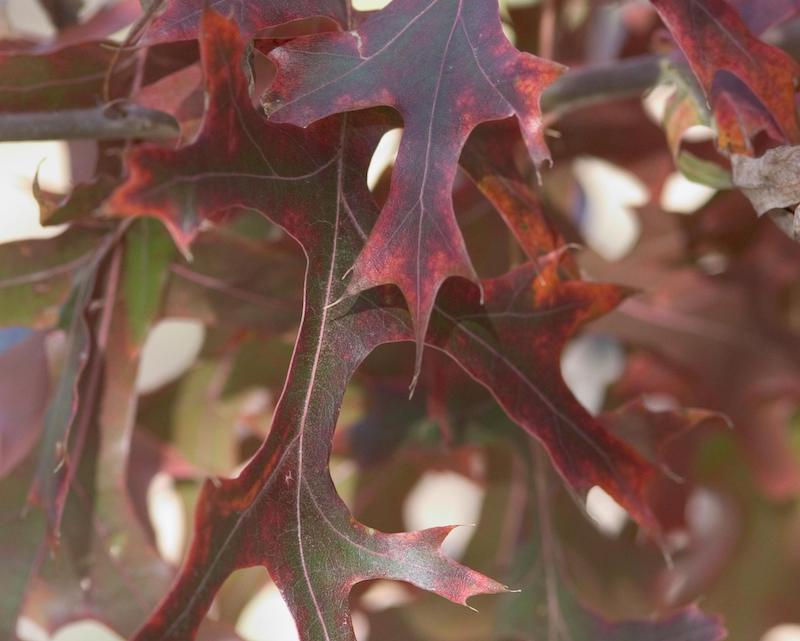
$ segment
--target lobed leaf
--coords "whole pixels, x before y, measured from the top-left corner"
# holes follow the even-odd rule
[[[358,241],[350,219],[361,209],[347,186],[363,183],[364,164],[358,169],[344,162],[345,145],[351,158],[367,159],[366,150],[377,141],[383,127],[368,120],[361,128],[344,120],[325,124],[313,133],[330,143],[319,145],[308,134],[276,125],[247,129],[258,115],[234,109],[238,129],[229,128],[228,142],[247,140],[250,156],[231,146],[228,156],[257,162],[242,178],[261,188],[248,196],[255,202],[236,202],[240,206],[258,207],[279,223],[301,243],[308,258],[304,316],[285,388],[275,413],[269,438],[238,478],[204,485],[198,508],[195,539],[178,581],[152,618],[137,635],[137,639],[183,639],[194,634],[217,589],[233,570],[258,564],[266,565],[294,614],[302,638],[353,639],[347,601],[351,585],[370,578],[387,577],[408,581],[462,603],[474,593],[503,591],[503,586],[447,559],[437,548],[451,527],[412,533],[386,534],[372,531],[355,521],[334,490],[327,467],[336,416],[347,382],[359,363],[394,328],[376,308],[345,315],[331,305],[343,294],[342,276],[352,262]],[[231,78],[227,59],[242,60],[245,47],[233,22],[209,11],[204,19],[203,59],[211,82],[212,102],[203,132],[193,146],[194,158],[207,158],[194,152],[203,140],[220,140],[209,127],[218,124],[213,116],[222,112],[216,98],[246,97],[244,76],[240,72]],[[294,181],[284,172],[290,166],[280,146],[256,146],[257,137],[272,133],[301,141],[303,180]],[[221,199],[235,194],[228,190],[206,204],[207,211],[230,208]],[[208,181],[198,180],[197,189],[219,188],[212,173]],[[277,203],[261,197],[265,192],[280,197]],[[354,193],[358,198],[369,197],[364,186]],[[160,158],[171,161],[167,151]],[[263,531],[265,538],[252,536]]]
[[[403,118],[404,131],[393,173],[388,200],[353,268],[347,291],[351,294],[385,283],[397,284],[407,299],[416,329],[418,374],[424,338],[436,294],[447,277],[458,276],[478,282],[455,219],[451,195],[459,154],[470,132],[482,122],[516,115],[529,152],[538,165],[550,158],[543,139],[539,101],[542,90],[560,74],[560,66],[515,50],[502,31],[496,3],[458,0],[395,0],[386,8],[367,17],[357,29],[296,39],[270,54],[278,67],[277,77],[262,101],[272,121],[306,125],[334,113],[384,105],[396,108]],[[430,70],[419,78],[408,75],[408,68]]]

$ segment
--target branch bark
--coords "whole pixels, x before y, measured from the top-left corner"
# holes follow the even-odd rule
[[[590,66],[571,69],[545,90],[541,100],[542,110],[552,117],[596,103],[627,98],[639,95],[655,86],[659,81],[665,57],[653,54],[639,56],[621,60],[605,65]],[[767,35],[766,41],[784,50],[796,59],[800,59],[800,19],[789,22]],[[685,60],[670,60],[670,64],[688,66]]]
[[[543,112],[556,115],[599,102],[622,99],[638,95],[655,86],[660,78],[663,57],[655,55],[647,55],[622,60],[609,65],[583,67],[568,71],[545,90],[542,96],[541,103]]]
[[[180,134],[178,124],[169,114],[126,102],[120,102],[93,108],[48,112],[10,113],[0,114],[0,141],[61,140],[90,139],[127,139],[131,138],[152,139],[167,139],[176,137]]]
[[[0,113],[0,141],[102,139],[167,139],[176,137],[179,133],[178,125],[170,115],[131,103],[121,102],[89,109],[25,113]],[[546,90],[542,98],[542,111],[555,115],[597,102],[619,99],[639,94],[655,85],[660,75],[660,58],[656,56],[642,56],[606,66],[580,68],[568,72]]]
[[[168,114],[129,103],[119,103],[91,109],[54,112],[0,114],[0,141],[44,140],[57,139],[121,139],[130,138],[153,139],[168,139],[178,135],[178,125]],[[552,119],[570,111],[597,103],[622,99],[640,95],[658,84],[665,58],[658,55],[642,55],[603,65],[582,67],[570,70],[544,91],[541,101],[542,111]],[[772,40],[793,55],[800,55],[800,21],[779,32]]]

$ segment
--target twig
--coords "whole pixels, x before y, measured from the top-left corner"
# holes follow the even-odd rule
[[[177,122],[168,114],[127,102],[119,102],[94,108],[47,112],[11,113],[0,114],[0,141],[57,140],[88,139],[127,139],[131,138],[154,139],[167,139],[179,136],[179,128]]]
[[[589,66],[571,69],[544,91],[541,101],[542,110],[553,118],[566,112],[601,102],[605,102],[637,96],[657,85],[661,77],[663,64],[667,60],[673,65],[689,67],[685,60],[669,59],[659,55],[651,54],[638,56],[603,65]],[[800,57],[800,19],[789,23],[769,34],[764,40],[786,51],[794,58]]]
[[[662,57],[655,55],[645,55],[619,61],[612,64],[578,68],[567,72],[545,90],[542,96],[541,103],[543,113],[558,114],[596,103],[636,96],[656,85],[662,73]]]
[[[111,83],[113,75],[121,56],[123,52],[128,51],[130,46],[136,41],[153,18],[163,2],[163,0],[149,0],[146,2],[142,2],[144,13],[131,27],[125,39],[116,50],[108,67],[104,81],[103,94],[106,101],[111,100]]]
[[[17,141],[22,140],[131,138],[152,139],[172,138],[178,136],[178,125],[169,115],[128,103],[113,104],[92,109],[41,113],[14,113],[0,114],[0,141]],[[577,68],[567,72],[545,90],[541,99],[542,111],[552,120],[567,112],[594,104],[637,96],[657,85],[661,77],[664,57],[657,55],[643,55],[607,64]],[[789,45],[794,43],[794,32],[776,39],[780,46],[795,54]],[[672,60],[670,64],[687,64]]]

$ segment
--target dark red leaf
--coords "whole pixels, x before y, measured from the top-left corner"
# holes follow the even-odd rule
[[[202,143],[226,144],[227,162],[239,157],[243,174],[218,177],[202,171],[183,193],[208,192],[201,211],[209,214],[237,205],[254,207],[270,215],[300,242],[308,258],[304,317],[284,392],[275,412],[270,436],[239,477],[205,484],[198,506],[195,538],[179,579],[154,616],[138,634],[136,639],[183,639],[192,636],[220,585],[235,569],[260,564],[268,568],[293,613],[302,638],[353,639],[347,600],[351,586],[366,579],[384,577],[408,581],[461,603],[474,593],[503,591],[503,586],[446,558],[438,549],[451,527],[411,533],[385,534],[371,530],[354,520],[334,489],[327,468],[336,416],[347,382],[360,362],[378,344],[402,330],[377,307],[343,309],[332,306],[344,291],[342,277],[353,261],[359,242],[352,220],[362,209],[360,200],[369,197],[363,181],[369,151],[385,127],[367,121],[359,128],[347,118],[319,126],[312,133],[325,143],[316,145],[310,134],[263,122],[254,111],[243,111],[248,102],[244,77],[229,60],[242,60],[246,48],[233,23],[210,11],[204,18],[203,59],[211,85],[212,101],[205,127],[191,152],[197,160],[215,161],[195,151]],[[121,204],[150,188],[140,172],[131,182],[139,188],[123,190],[117,195]],[[232,189],[222,190],[221,178],[249,181],[246,203]],[[186,159],[186,150],[158,152],[163,163]],[[361,168],[343,162],[346,147],[349,158],[361,159]],[[229,135],[222,142],[214,130],[222,125]],[[264,190],[282,199],[277,203],[264,197]],[[296,180],[287,173],[290,168],[304,173]],[[287,158],[285,146],[299,150]],[[257,141],[271,139],[272,145],[259,145]]]
[[[418,343],[417,372],[421,361],[422,344],[437,291],[448,276],[459,276],[478,282],[454,216],[451,195],[458,157],[470,132],[482,122],[516,115],[531,157],[539,164],[550,157],[543,140],[539,100],[542,90],[560,74],[560,66],[517,51],[502,32],[496,2],[396,0],[386,8],[368,17],[356,30],[297,39],[270,54],[278,66],[277,78],[263,102],[273,121],[306,125],[333,113],[383,105],[395,107],[404,119],[404,132],[394,170],[388,201],[353,269],[347,292],[352,294],[380,284],[397,284],[406,298],[414,321]],[[420,79],[408,74],[409,68],[428,70]]]
[[[485,305],[480,305],[478,288],[455,281],[445,286],[434,313],[426,341],[448,353],[477,380],[487,387],[512,419],[543,442],[556,468],[573,488],[585,493],[594,485],[600,485],[616,498],[643,525],[653,530],[657,529],[644,499],[646,488],[655,470],[629,447],[611,435],[593,419],[574,397],[564,382],[560,370],[560,354],[567,341],[585,323],[613,309],[625,297],[625,290],[613,285],[562,279],[559,273],[558,257],[552,257],[542,265],[526,265],[501,278],[484,281]]]
[[[248,85],[243,73],[228,61],[242,58],[243,50],[239,38],[226,29],[226,38],[207,39],[201,48],[208,92],[211,97],[201,130],[193,143],[177,150],[155,147],[140,147],[133,150],[128,159],[129,178],[111,198],[109,210],[127,215],[157,216],[166,224],[178,244],[187,251],[202,222],[221,212],[242,208],[256,208],[290,217],[293,211],[302,211],[309,188],[320,175],[330,171],[335,159],[333,148],[337,141],[327,141],[318,135],[309,135],[294,127],[271,124],[251,106]]]

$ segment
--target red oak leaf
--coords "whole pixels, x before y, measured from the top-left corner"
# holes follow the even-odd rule
[[[194,142],[176,151],[159,147],[139,147],[128,156],[129,177],[111,198],[109,209],[128,216],[154,215],[164,222],[179,245],[186,251],[196,235],[201,222],[220,212],[240,207],[266,208],[271,212],[299,211],[305,204],[309,188],[320,175],[331,170],[337,140],[329,141],[316,130],[309,135],[296,128],[268,123],[263,115],[252,108],[246,78],[230,61],[243,51],[238,35],[222,18],[218,18],[219,25],[225,25],[224,37],[207,38],[201,50],[206,77],[206,88],[211,97],[202,128]]]
[[[265,564],[292,611],[302,639],[350,640],[354,639],[347,600],[353,584],[379,576],[410,582],[460,603],[477,593],[504,591],[503,586],[446,558],[438,547],[452,528],[445,527],[410,533],[383,534],[357,523],[334,489],[328,469],[332,436],[346,384],[361,361],[380,343],[407,334],[404,324],[387,316],[379,306],[359,304],[349,311],[332,305],[345,292],[342,277],[352,263],[360,244],[353,218],[362,210],[360,199],[370,197],[363,180],[370,153],[385,127],[368,114],[357,124],[352,117],[326,122],[305,134],[297,129],[267,124],[254,111],[244,112],[246,80],[235,61],[244,59],[245,45],[233,23],[213,12],[204,13],[203,59],[213,99],[202,134],[194,145],[179,151],[150,150],[132,158],[135,173],[116,199],[122,206],[143,194],[160,199],[163,207],[176,193],[185,207],[189,195],[207,215],[239,205],[259,209],[285,228],[304,248],[308,262],[303,318],[292,363],[267,441],[236,479],[205,483],[198,506],[195,539],[177,583],[136,639],[185,639],[193,635],[221,583],[237,568]],[[159,184],[157,162],[163,167],[184,162],[195,173]],[[188,162],[193,158],[208,165],[220,160],[229,163],[238,157],[240,170],[221,174]],[[144,159],[153,161],[154,174],[144,174]],[[236,189],[247,195],[245,201],[236,195]],[[296,179],[286,172],[294,166]]]
[[[249,37],[262,30],[305,18],[319,17],[331,19],[342,25],[349,24],[352,10],[350,0],[271,0],[267,2],[260,0],[213,0],[204,3],[193,0],[168,0],[165,8],[151,23],[143,39],[146,44],[194,39],[198,37],[203,10],[205,6],[235,20],[245,35]]]
[[[131,155],[132,175],[113,200],[121,214],[155,213],[189,234],[199,220],[239,206],[259,210],[285,229],[302,247],[308,261],[303,319],[286,384],[267,440],[237,478],[206,483],[198,505],[194,542],[176,584],[138,635],[136,640],[191,638],[222,582],[236,569],[264,564],[290,606],[303,639],[353,640],[347,600],[352,585],[371,578],[405,580],[460,603],[477,593],[503,591],[503,586],[446,558],[437,548],[451,527],[409,533],[385,534],[358,524],[335,491],[327,468],[333,433],[346,384],[365,357],[381,343],[413,340],[412,321],[395,288],[381,288],[362,296],[345,298],[345,276],[362,247],[376,212],[364,179],[370,155],[386,126],[382,113],[369,111],[325,121],[305,131],[268,122],[250,107],[245,77],[236,61],[244,58],[245,45],[232,22],[208,11],[201,48],[211,99],[203,130],[195,143],[181,150],[146,149]],[[579,491],[600,483],[646,525],[654,525],[640,497],[654,469],[628,447],[604,431],[573,398],[559,375],[559,353],[566,340],[582,323],[614,306],[624,294],[618,287],[558,279],[558,259],[543,267],[527,266],[486,285],[486,307],[481,306],[479,289],[464,281],[450,281],[431,322],[427,343],[449,353],[476,379],[491,389],[509,414],[545,443],[562,475]]]
[[[719,101],[728,91],[726,79],[720,72],[727,72],[743,83],[760,103],[762,128],[777,127],[786,142],[797,143],[800,139],[794,96],[796,83],[800,77],[800,66],[786,53],[754,37],[737,12],[724,0],[651,0],[674,37],[716,111]],[[720,124],[720,146],[733,152],[752,153],[747,143],[750,131],[736,132],[736,118],[731,118],[730,109],[726,107],[724,122]]]
[[[381,105],[397,108],[404,120],[404,132],[396,162],[388,201],[353,269],[347,292],[352,294],[386,282],[398,285],[409,303],[418,343],[416,372],[421,361],[422,343],[436,294],[446,278],[457,275],[478,282],[455,219],[451,195],[459,154],[470,132],[482,122],[516,115],[530,154],[538,164],[550,157],[543,140],[539,100],[542,90],[560,74],[560,66],[517,51],[502,33],[496,2],[467,2],[463,0],[395,0],[385,9],[368,17],[357,30],[299,38],[271,53],[278,66],[277,78],[263,101],[272,121],[306,125],[334,113]],[[427,70],[416,79],[407,72],[411,68]]]
[[[449,305],[444,301],[427,339],[432,345],[446,349],[469,372],[492,391],[509,414],[528,431],[544,441],[560,472],[577,490],[586,491],[593,485],[601,484],[647,526],[654,526],[640,496],[653,470],[633,452],[608,435],[576,401],[560,378],[559,355],[566,340],[586,321],[611,309],[621,300],[625,292],[613,286],[560,280],[557,264],[551,262],[536,279],[537,268],[528,267],[497,281],[487,281],[487,308],[481,308],[479,291],[464,281],[452,283]],[[272,124],[251,108],[245,77],[231,61],[242,48],[227,30],[225,40],[220,36],[203,43],[203,54],[211,98],[203,130],[195,143],[177,151],[157,148],[139,149],[130,157],[131,177],[114,196],[112,208],[124,214],[155,214],[166,221],[185,245],[193,235],[200,221],[236,207],[257,209],[288,230],[309,253],[321,242],[311,211],[325,208],[331,194],[317,186],[336,173],[338,133],[328,120],[304,132],[289,126]],[[373,212],[372,201],[361,176],[353,178],[341,205],[353,222],[360,211]],[[368,216],[356,226],[358,251],[374,218]],[[397,329],[396,334],[384,333],[377,343],[411,338]],[[488,335],[481,329],[487,322],[493,329]],[[372,151],[366,148],[361,151],[366,158]]]
[[[583,324],[613,309],[625,297],[625,290],[613,285],[561,279],[558,256],[549,256],[542,265],[527,264],[499,278],[484,281],[485,304],[481,304],[479,290],[470,284],[455,280],[444,286],[439,303],[435,307],[426,342],[446,352],[477,380],[487,387],[511,418],[543,443],[555,467],[573,488],[584,494],[595,485],[600,485],[626,507],[637,521],[654,532],[657,528],[644,496],[656,470],[630,447],[609,433],[580,405],[564,382],[560,369],[560,354],[566,343]]]

